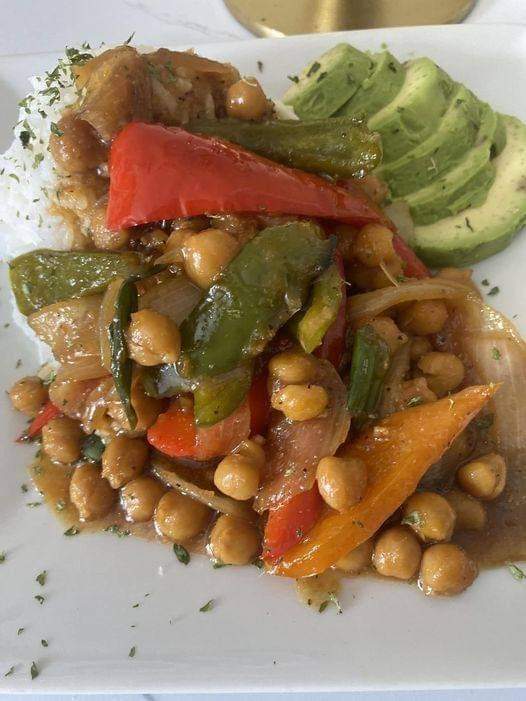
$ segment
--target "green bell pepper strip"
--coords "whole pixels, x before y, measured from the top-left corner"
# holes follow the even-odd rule
[[[381,395],[382,385],[389,366],[389,349],[387,345],[370,325],[366,325],[357,330],[354,339],[354,344],[351,363],[348,397],[348,409],[359,424],[363,423],[367,418],[374,414]]]
[[[232,119],[195,121],[185,126],[186,130],[196,133],[220,137],[277,162],[310,172],[327,174],[339,178],[347,178],[358,177],[370,172],[380,164],[382,156],[381,144],[377,134],[370,131],[362,121],[354,117],[343,117],[308,121],[288,120],[274,120],[259,122]]]
[[[131,394],[132,372],[133,363],[129,356],[125,336],[125,331],[129,323],[131,314],[138,309],[138,294],[135,284],[131,278],[122,283],[116,297],[113,316],[108,328],[108,335],[111,354],[110,369],[118,395],[122,403],[132,431],[137,426],[137,417],[131,402]]]
[[[143,263],[139,255],[132,252],[117,253],[97,252],[73,252],[42,249],[16,257],[10,264],[10,281],[18,308],[23,314],[27,315],[43,307],[62,300],[80,297],[102,291],[114,277],[119,276],[126,278],[143,275],[149,270],[149,266]]]
[[[243,363],[229,372],[211,377],[206,377],[199,381],[194,391],[194,413],[196,425],[200,427],[207,427],[215,424],[231,415],[246,398],[250,389],[252,378],[252,368],[251,363]]]
[[[343,296],[341,275],[336,265],[332,264],[315,281],[312,290],[311,299],[308,307],[295,324],[295,334],[304,351],[311,354],[322,342],[327,331],[337,318]]]
[[[181,374],[191,377],[211,376],[227,372],[243,362],[259,355],[281,326],[304,306],[313,280],[330,264],[335,241],[322,238],[319,228],[311,222],[293,222],[284,225],[267,228],[246,244],[217,280],[181,327],[183,353],[179,365]]]

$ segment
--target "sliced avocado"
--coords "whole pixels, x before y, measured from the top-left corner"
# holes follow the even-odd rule
[[[393,197],[400,197],[424,187],[457,164],[474,144],[479,130],[480,120],[481,104],[472,92],[458,83],[456,90],[436,132],[423,142],[397,160],[384,164],[375,173],[388,184]]]
[[[476,208],[471,208],[427,226],[417,226],[409,242],[420,257],[429,265],[435,267],[468,265],[481,260],[503,249],[526,222],[526,125],[514,117],[501,116],[506,134],[506,144],[502,152],[493,162],[496,172],[496,177],[484,203]]]
[[[342,116],[361,115],[367,118],[376,113],[395,98],[404,82],[405,70],[401,63],[388,51],[384,51],[373,56],[373,69],[369,76],[365,78],[353,97],[342,106],[334,116]]]
[[[479,130],[475,144],[461,161],[451,170],[427,186],[408,195],[403,198],[409,206],[415,224],[429,224],[454,214],[472,204],[479,204],[491,186],[494,172],[490,160],[494,138],[497,131],[498,117],[487,104],[482,104],[482,117]]]
[[[349,44],[341,43],[332,48],[306,67],[282,98],[284,103],[292,106],[299,119],[319,119],[329,117],[353,96],[363,80],[368,76],[372,69],[372,58],[367,54],[359,51]]]
[[[368,123],[369,128],[381,134],[384,153],[384,162],[388,163],[399,158],[432,135],[436,130],[449,104],[454,87],[452,79],[430,59],[424,57],[415,59],[406,64],[405,81],[395,98],[381,110],[371,117]]]

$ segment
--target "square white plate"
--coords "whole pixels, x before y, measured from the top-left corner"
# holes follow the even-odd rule
[[[451,600],[426,600],[415,587],[361,578],[349,582],[342,597],[343,616],[329,608],[322,616],[297,603],[289,581],[261,576],[256,568],[226,568],[214,571],[204,558],[195,557],[187,568],[179,563],[168,546],[102,534],[65,538],[58,523],[44,506],[30,509],[25,503],[38,500],[36,492],[22,493],[21,484],[29,481],[25,470],[33,450],[13,446],[13,438],[24,425],[0,393],[0,551],[7,550],[7,561],[0,565],[0,675],[15,664],[15,673],[0,680],[0,691],[100,692],[105,691],[296,691],[495,686],[526,684],[526,584],[515,581],[505,568],[483,573],[467,593]],[[383,43],[400,58],[427,54],[499,110],[526,119],[526,93],[522,87],[526,72],[526,28],[500,25],[394,29],[199,46],[201,54],[234,63],[244,73],[258,75],[270,96],[281,96],[287,84],[286,75],[295,73],[309,60],[338,41],[349,41],[362,49],[379,50]],[[523,236],[498,256],[477,266],[476,279],[487,278],[502,291],[491,299],[526,331],[526,304],[523,288],[526,240]],[[50,68],[56,57],[43,55],[0,57],[0,147],[6,147],[18,100],[27,90],[26,76]],[[11,322],[7,280],[3,269],[0,296],[0,387],[7,388],[18,375],[35,370],[36,356],[27,339]],[[49,572],[46,587],[40,587],[34,577],[44,569]],[[198,609],[212,597],[216,603],[211,612],[201,614]],[[41,675],[31,683],[29,669],[34,659]],[[37,593],[46,596],[42,606],[33,598]],[[135,658],[127,656],[131,647],[136,646]],[[263,71],[258,74],[257,61],[263,61]],[[47,648],[41,647],[41,638],[50,641]]]

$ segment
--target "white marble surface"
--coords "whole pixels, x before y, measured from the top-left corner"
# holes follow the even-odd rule
[[[111,43],[121,41],[136,31],[135,41],[146,44],[188,45],[214,41],[225,41],[247,38],[251,35],[229,15],[221,0],[0,0],[0,55],[53,51],[57,51],[67,44],[76,44],[85,40],[95,44],[101,41]],[[300,701],[342,701],[348,699],[367,701],[511,701],[526,700],[526,689],[473,691],[365,693],[361,694],[302,694],[293,696],[284,694],[243,696],[248,701]],[[502,22],[526,24],[526,0],[478,0],[478,4],[466,21],[483,23]],[[28,695],[27,700],[47,699],[51,701],[76,700],[82,697],[68,696],[46,696]],[[159,697],[145,696],[119,696],[120,701],[159,701]],[[163,697],[163,701],[181,701],[189,696],[172,695]],[[221,694],[214,697],[214,701],[231,701],[237,697]],[[191,697],[194,701],[202,701],[209,696],[198,695]],[[98,696],[96,701],[109,701],[110,696]]]

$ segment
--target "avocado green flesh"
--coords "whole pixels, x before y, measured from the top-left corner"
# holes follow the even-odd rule
[[[394,100],[370,118],[368,125],[372,131],[378,131],[381,135],[384,154],[384,163],[388,163],[399,158],[427,139],[436,131],[441,120],[448,107],[455,84],[447,74],[428,58],[419,58],[407,63],[404,83]]]
[[[347,44],[342,43],[335,46],[310,64],[305,69],[298,78],[298,82],[293,84],[285,94],[282,101],[293,107],[296,114],[302,119],[322,119],[332,115],[353,96],[363,80],[368,76],[372,68],[372,61],[370,56]]]
[[[426,226],[417,226],[409,243],[423,260],[432,267],[461,266],[477,262],[503,249],[526,222],[526,125],[514,117],[503,116],[502,119],[506,134],[506,144],[500,155],[492,161],[496,172],[495,179],[483,204],[462,211],[455,215]]]
[[[479,204],[491,185],[493,169],[490,163],[490,159],[493,141],[498,125],[497,116],[486,103],[482,108],[482,118],[475,145],[458,165],[427,186],[406,196],[405,200],[409,206],[415,224],[430,224],[442,218],[456,213],[467,206]]]
[[[394,99],[404,83],[405,69],[391,53],[385,51],[378,54],[373,55],[373,68],[371,74],[365,78],[353,97],[348,101],[336,112],[334,116],[349,116],[354,115],[368,118],[380,110]]]
[[[440,123],[436,132],[419,145],[395,161],[384,164],[377,169],[376,174],[389,183],[392,197],[401,197],[424,187],[455,166],[465,155],[474,144],[479,130],[481,114],[481,105],[471,91],[461,85],[457,85],[457,89],[452,97],[449,107]]]

